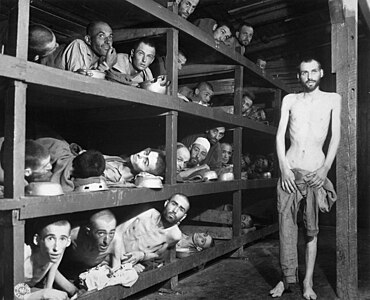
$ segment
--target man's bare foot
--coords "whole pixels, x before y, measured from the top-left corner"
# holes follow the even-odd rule
[[[275,298],[277,297],[281,297],[285,290],[284,284],[283,281],[279,281],[279,283],[271,290],[270,290],[269,294],[270,292],[271,297]]]
[[[317,297],[316,293],[312,290],[313,283],[308,281],[303,281],[303,297],[308,300],[316,300],[317,298]]]

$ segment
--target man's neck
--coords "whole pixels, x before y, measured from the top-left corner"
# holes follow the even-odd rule
[[[162,226],[164,227],[162,228],[168,228],[173,226],[177,224],[171,223],[169,223],[166,219],[161,216],[161,221],[160,221]]]
[[[45,267],[49,265],[50,261],[48,257],[40,252],[38,248],[37,249],[33,251],[31,257],[32,255],[32,261],[35,268],[40,269]]]
[[[306,90],[304,90],[304,96],[308,96],[313,97],[321,93],[321,91],[319,87],[319,86],[317,87],[313,90],[312,91]]]

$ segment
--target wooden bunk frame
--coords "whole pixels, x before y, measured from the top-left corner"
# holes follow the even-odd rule
[[[241,180],[240,160],[243,129],[247,129],[274,137],[276,128],[252,121],[241,116],[241,100],[245,75],[260,77],[267,87],[276,90],[274,102],[280,103],[281,94],[290,91],[281,81],[261,72],[255,64],[229,48],[222,46],[216,48],[212,38],[188,22],[152,0],[125,0],[129,3],[163,21],[172,28],[162,31],[167,33],[167,48],[169,71],[169,76],[172,83],[170,95],[161,95],[139,90],[106,81],[99,81],[60,70],[50,68],[27,61],[28,29],[30,0],[18,0],[17,17],[11,28],[14,38],[10,43],[14,50],[13,56],[0,55],[0,76],[10,78],[15,84],[9,89],[5,104],[5,139],[13,141],[5,147],[5,198],[0,200],[0,238],[7,241],[7,246],[0,248],[0,262],[4,271],[0,275],[0,286],[4,286],[3,295],[7,300],[14,297],[13,287],[23,281],[23,253],[25,220],[44,216],[157,201],[162,201],[179,192],[191,196],[225,192],[233,193],[233,238],[214,247],[187,258],[176,261],[172,258],[170,263],[159,269],[146,272],[140,275],[139,281],[130,289],[115,286],[104,289],[98,294],[101,299],[121,299],[153,285],[171,279],[172,285],[177,283],[177,275],[223,255],[239,249],[244,245],[277,231],[277,223],[242,236],[240,227],[242,199],[242,191],[276,186],[276,179],[252,180]],[[28,88],[33,89],[42,89],[50,93],[63,94],[72,99],[65,102],[78,108],[88,101],[92,105],[104,102],[107,112],[112,108],[130,103],[155,108],[166,121],[166,183],[160,192],[147,189],[116,189],[88,194],[70,194],[52,197],[24,197],[23,182],[25,134],[26,92]],[[234,128],[234,142],[236,151],[234,152],[235,180],[228,182],[222,182],[202,184],[176,184],[176,151],[178,114],[190,115],[196,118],[205,118]],[[234,115],[196,105],[189,105],[176,97],[178,77],[175,60],[178,49],[179,32],[191,37],[204,47],[210,47],[229,60],[233,61],[235,66],[231,68],[234,73]],[[92,120],[107,120],[107,113],[104,108],[98,112],[92,111],[88,118]],[[80,299],[97,299],[96,291],[83,295]],[[122,120],[122,114],[109,114],[109,119]],[[43,104],[51,107],[59,104],[51,100]],[[230,71],[229,67],[224,69]]]

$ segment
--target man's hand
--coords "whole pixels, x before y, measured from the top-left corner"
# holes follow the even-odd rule
[[[323,166],[318,169],[306,175],[305,177],[308,178],[307,182],[310,187],[319,188],[321,188],[323,185],[327,176],[329,169],[324,166]]]
[[[105,61],[109,68],[113,68],[111,67],[116,64],[117,60],[117,54],[115,48],[111,47],[112,48],[108,49],[105,59]]]
[[[78,69],[76,72],[76,73],[87,76],[92,77],[93,75],[93,73],[88,69]]]
[[[293,172],[289,169],[284,169],[286,170],[282,170],[281,175],[281,185],[283,190],[288,193],[292,193],[296,191],[297,189],[297,187],[295,183],[295,177]]]
[[[136,271],[138,273],[142,273],[145,269],[145,267],[141,264],[139,263],[133,266],[133,267]]]

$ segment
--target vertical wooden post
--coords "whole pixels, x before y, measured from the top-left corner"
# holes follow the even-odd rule
[[[0,236],[3,242],[0,250],[1,275],[0,276],[1,280],[0,285],[2,292],[0,289],[0,299],[14,299],[14,286],[24,282],[24,272],[23,268],[24,254],[24,221],[18,221],[19,214],[17,210],[0,212]]]
[[[329,5],[332,27],[332,70],[336,75],[337,92],[342,96],[341,143],[338,149],[336,171],[338,200],[336,209],[337,213],[336,237],[337,257],[337,293],[340,298],[348,300],[354,299],[358,299],[357,236],[357,42],[358,38],[357,29],[358,14],[357,10],[358,0],[329,0]]]
[[[178,30],[174,29],[168,29],[166,37],[167,37],[167,48],[166,61],[167,79],[171,81],[171,84],[169,88],[169,94],[173,96],[177,96],[178,84]]]
[[[242,127],[238,127],[234,129],[233,136],[233,168],[234,176],[236,180],[241,180],[241,165],[242,143]],[[241,104],[243,89],[243,66],[236,66],[234,76],[234,114],[240,116],[242,112],[241,113],[242,104]],[[233,222],[232,226],[233,230],[233,236],[236,237],[241,235],[241,222],[242,200],[242,190],[233,191],[233,207],[232,218]],[[240,247],[234,254],[233,256],[237,256],[241,255],[243,251],[243,247]]]
[[[177,139],[178,117],[178,112],[172,110],[166,117],[166,184],[175,184],[176,182],[177,149]],[[174,29],[168,29],[166,37],[166,45],[167,49],[166,60],[167,80],[171,80],[171,84],[169,88],[168,94],[175,96],[177,95],[178,87],[178,36],[178,30]],[[176,275],[164,284],[164,288],[173,289],[178,285],[178,276]],[[176,258],[176,250],[174,246],[169,250],[169,254],[166,258],[166,262],[172,263]],[[177,5],[171,7],[177,14]]]
[[[176,184],[176,176],[177,154],[177,137],[178,113],[175,111],[170,111],[166,116],[166,177],[166,184]]]

